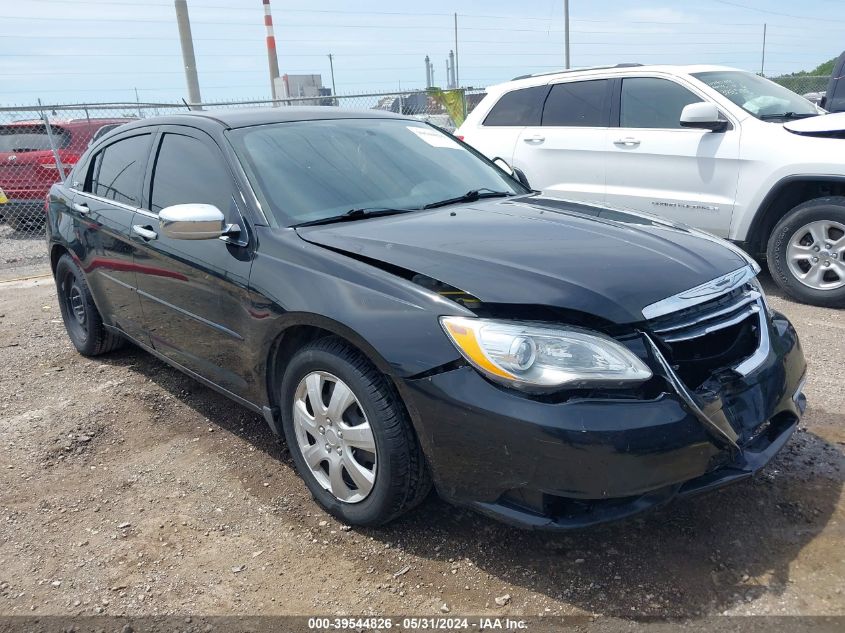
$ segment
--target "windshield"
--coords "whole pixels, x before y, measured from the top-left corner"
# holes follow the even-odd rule
[[[496,168],[459,144],[453,137],[425,124],[407,120],[368,118],[304,121],[264,125],[234,130],[230,137],[247,174],[263,205],[268,206],[279,225],[289,226],[341,215],[353,209],[416,209],[451,198],[461,197],[473,190],[522,194],[528,191]]]
[[[760,76],[740,71],[713,71],[692,74],[698,79],[720,93],[757,118],[777,118],[780,114],[788,118],[816,115],[820,113],[811,102],[783,87]]]

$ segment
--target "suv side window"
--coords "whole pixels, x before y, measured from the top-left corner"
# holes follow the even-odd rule
[[[542,116],[542,126],[552,126],[604,127],[608,125],[609,112],[607,95],[609,81],[604,79],[562,83],[553,85],[545,103]]]
[[[231,174],[228,170],[218,149],[195,138],[177,133],[164,133],[158,150],[153,173],[151,189],[151,210],[156,213],[167,206],[189,203],[214,204],[225,216],[229,215],[233,190]]]
[[[681,128],[680,119],[684,106],[703,101],[687,89],[672,81],[664,79],[640,77],[642,78],[626,78],[622,80],[620,115],[620,128],[651,128],[670,129]]]
[[[92,168],[83,190],[100,197],[131,206],[139,206],[141,188],[149,150],[150,134],[144,134],[123,139],[111,144],[96,154],[92,162]]]
[[[533,87],[515,90],[504,94],[493,107],[486,117],[483,123],[484,126],[535,126],[540,124],[543,101],[548,91],[548,86]]]

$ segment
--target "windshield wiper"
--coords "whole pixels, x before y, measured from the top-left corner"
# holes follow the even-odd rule
[[[483,198],[509,197],[517,194],[511,192],[497,191],[485,188],[471,190],[461,196],[455,197],[427,204],[421,208],[428,209],[440,207],[458,203],[473,202]]]
[[[412,208],[408,209],[380,207],[372,207],[370,208],[355,208],[341,214],[304,222],[293,225],[293,228],[319,225],[358,220],[367,218],[391,215],[420,210]]]
[[[758,116],[762,120],[776,120],[778,119],[791,120],[808,118],[818,116],[818,113],[806,113],[784,112],[786,113],[772,114],[765,114]]]

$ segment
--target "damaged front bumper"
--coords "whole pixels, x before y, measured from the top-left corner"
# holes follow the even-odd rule
[[[750,477],[772,459],[792,435],[805,408],[803,386],[806,364],[795,331],[786,318],[775,312],[767,325],[768,348],[753,370],[745,374],[731,371],[721,372],[692,392],[677,384],[670,367],[662,365],[659,352],[645,334],[628,345],[650,363],[660,387],[651,397],[610,394],[588,397],[573,396],[559,401],[536,399],[493,385],[468,366],[406,382],[419,437],[428,459],[439,493],[445,498],[517,526],[542,529],[571,529],[623,518],[679,497],[699,493]]]

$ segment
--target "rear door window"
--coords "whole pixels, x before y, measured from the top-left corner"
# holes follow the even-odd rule
[[[542,126],[602,127],[608,125],[609,118],[608,79],[561,83],[553,85],[545,103],[542,116]]]
[[[139,206],[143,177],[146,166],[151,138],[151,134],[144,134],[123,139],[109,145],[98,153],[92,162],[92,171],[84,190],[100,197],[131,206]]]
[[[702,102],[700,98],[690,91],[674,82],[665,79],[641,77],[637,78],[624,78],[622,82],[620,113],[620,128],[649,128],[670,129],[681,128],[680,121],[681,112],[687,104]]]
[[[543,101],[548,91],[548,86],[539,86],[529,88],[514,90],[503,95],[490,111],[484,121],[483,126],[535,126],[540,124]]]

